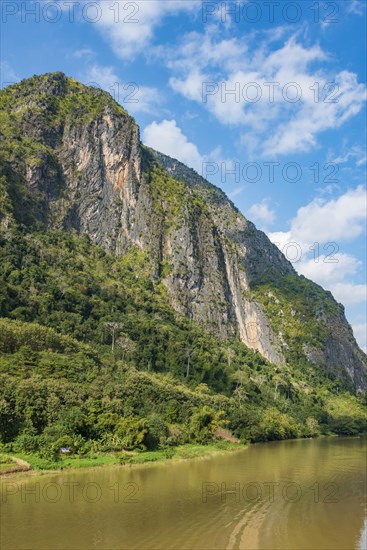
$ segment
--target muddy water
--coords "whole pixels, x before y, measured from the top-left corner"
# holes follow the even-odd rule
[[[361,550],[366,548],[367,528],[366,515],[366,467],[367,437],[355,438],[329,438],[271,443],[250,446],[240,452],[195,460],[133,467],[115,467],[18,479],[5,478],[2,483],[1,526],[1,549],[51,550],[116,549],[250,549]]]

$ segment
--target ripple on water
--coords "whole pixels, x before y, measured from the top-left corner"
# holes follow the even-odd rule
[[[317,440],[291,441],[251,446],[243,452],[213,457],[207,460],[153,465],[142,468],[109,468],[93,471],[35,477],[23,481],[28,488],[39,482],[41,490],[48,483],[76,482],[82,487],[89,482],[99,484],[104,496],[99,502],[91,503],[77,495],[74,503],[64,497],[52,504],[43,501],[37,502],[30,496],[22,503],[20,491],[3,502],[1,513],[2,528],[0,546],[2,550],[49,550],[53,549],[74,550],[130,550],[159,550],[163,549],[178,550],[243,550],[365,550],[367,541],[366,502],[366,438],[325,438]],[[127,483],[135,483],[139,489],[136,503],[114,502],[112,488],[116,483],[123,489]],[[297,485],[301,490],[301,497],[295,500],[284,498],[282,491],[289,484]],[[248,484],[257,484],[261,487],[260,498],[254,499],[251,492],[245,490]],[[264,484],[278,484],[272,500]],[[206,483],[211,483],[212,494],[202,493]]]

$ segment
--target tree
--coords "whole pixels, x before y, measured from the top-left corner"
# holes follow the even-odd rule
[[[319,422],[313,417],[311,416],[306,419],[306,425],[308,430],[308,434],[311,436],[315,436],[319,434],[320,433],[320,429]]]
[[[121,326],[121,323],[115,322],[107,322],[106,321],[105,326],[112,337],[112,341],[111,350],[113,354],[114,352],[116,335]]]
[[[115,434],[121,439],[123,448],[127,450],[131,450],[139,448],[144,449],[145,447],[145,439],[148,432],[148,428],[146,419],[139,418],[135,417],[130,417],[126,418],[122,418],[116,425]]]
[[[116,345],[121,348],[123,353],[122,357],[123,361],[125,359],[125,355],[128,356],[134,352],[136,348],[136,345],[134,341],[125,334],[119,336],[116,340]]]
[[[204,444],[209,442],[213,437],[216,430],[225,423],[224,422],[223,418],[225,414],[223,410],[217,411],[213,411],[209,406],[204,406],[192,415],[190,423],[190,434],[193,439]]]
[[[187,360],[187,365],[186,374],[186,378],[188,378],[190,370],[190,359],[192,355],[194,350],[192,349],[188,349],[186,350]]]

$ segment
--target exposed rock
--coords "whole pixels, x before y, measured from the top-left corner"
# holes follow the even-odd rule
[[[283,329],[279,331],[268,300],[281,307],[277,291],[279,282],[299,279],[290,263],[270,240],[241,214],[223,192],[178,161],[141,145],[136,122],[104,92],[85,87],[59,73],[27,80],[3,91],[5,110],[9,116],[8,128],[0,140],[24,143],[24,148],[3,152],[4,173],[13,191],[14,216],[18,223],[43,223],[46,227],[53,227],[85,233],[95,242],[114,254],[124,254],[132,245],[148,251],[152,259],[152,279],[164,281],[174,309],[223,337],[237,336],[246,344],[277,364],[290,360],[285,351],[293,346]],[[313,319],[317,331],[323,334],[318,344],[308,339],[306,325],[302,336],[303,342],[300,351],[305,360],[330,370],[344,380],[346,372],[357,388],[365,388],[367,384],[366,357],[358,347],[342,310],[330,295],[314,284],[315,297],[302,297],[305,308],[319,300],[321,304]],[[306,323],[289,293],[291,319],[300,326]],[[261,301],[260,283],[272,286]],[[9,214],[0,213],[1,226],[8,226]],[[30,217],[25,216],[24,197],[28,197]],[[29,150],[25,145],[30,142],[34,144]]]

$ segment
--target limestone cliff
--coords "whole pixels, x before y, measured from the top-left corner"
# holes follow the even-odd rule
[[[329,370],[348,383],[352,380],[356,388],[365,388],[367,377],[366,357],[358,347],[343,312],[331,295],[316,285],[297,276],[292,266],[268,238],[240,213],[223,192],[177,161],[143,146],[140,141],[138,127],[133,119],[103,91],[86,87],[60,73],[31,78],[1,92],[3,128],[0,135],[2,154],[2,184],[6,198],[0,205],[0,223],[4,233],[14,223],[45,229],[52,227],[88,234],[92,240],[114,254],[121,255],[134,245],[149,253],[152,263],[152,279],[165,283],[172,304],[176,311],[200,323],[223,338],[235,336],[276,364],[309,361]]]

